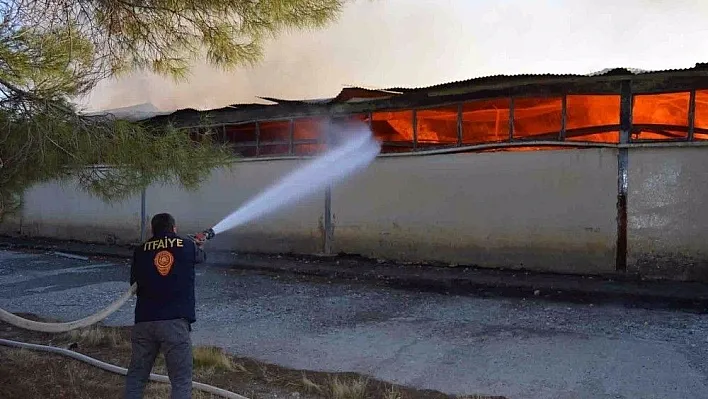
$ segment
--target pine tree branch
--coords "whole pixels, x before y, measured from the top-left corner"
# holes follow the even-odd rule
[[[320,28],[336,19],[347,0],[0,0],[0,219],[20,208],[23,191],[37,183],[74,177],[81,188],[107,201],[120,200],[155,182],[178,183],[188,189],[197,187],[215,168],[229,164],[233,157],[229,147],[213,143],[207,134],[198,142],[192,141],[187,133],[169,126],[157,127],[123,121],[107,116],[80,116],[71,100],[89,92],[103,79],[121,73],[143,69],[178,78],[187,76],[192,61],[201,56],[213,65],[229,69],[256,62],[262,55],[263,41],[287,29]],[[98,169],[92,165],[108,165]]]

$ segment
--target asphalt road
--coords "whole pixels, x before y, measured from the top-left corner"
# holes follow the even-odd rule
[[[522,399],[708,398],[708,316],[676,311],[630,309],[617,306],[596,306],[513,299],[486,299],[401,291],[355,284],[306,282],[241,272],[206,265],[198,271],[197,318],[193,334],[195,344],[222,346],[235,354],[298,369],[359,372],[397,383],[455,394],[493,394]],[[128,288],[126,264],[68,259],[52,255],[0,251],[0,307],[13,312],[29,312],[66,321],[81,318],[106,306]],[[131,325],[133,300],[105,321],[112,325]]]

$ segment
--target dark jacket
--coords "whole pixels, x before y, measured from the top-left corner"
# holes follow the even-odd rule
[[[206,261],[206,253],[190,239],[186,239],[172,233],[153,237],[134,251],[130,280],[131,285],[137,281],[137,302],[135,310],[135,323],[150,321],[178,319],[185,319],[192,323],[196,321],[195,302],[195,265]]]

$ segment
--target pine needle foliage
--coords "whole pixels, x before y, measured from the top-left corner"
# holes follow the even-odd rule
[[[188,189],[195,189],[211,170],[232,161],[230,148],[212,141],[208,135],[192,141],[187,132],[170,126],[159,126],[116,119],[109,116],[88,116],[78,112],[72,100],[88,93],[103,79],[137,71],[148,71],[180,80],[189,78],[190,67],[196,60],[204,59],[216,67],[231,69],[256,63],[262,58],[265,41],[290,30],[319,29],[336,20],[348,0],[0,0],[0,219],[20,208],[22,193],[35,184],[53,180],[76,179],[82,188],[109,202],[122,200],[154,182],[179,183]]]

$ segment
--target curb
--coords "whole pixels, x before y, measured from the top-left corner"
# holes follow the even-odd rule
[[[239,254],[227,252],[209,252],[209,264],[240,270],[264,273],[283,274],[345,282],[366,283],[407,290],[434,292],[448,295],[525,298],[590,304],[617,303],[634,307],[666,308],[702,312],[708,312],[708,284],[691,282],[657,281],[646,281],[595,276],[564,275],[521,271],[497,270],[473,268],[454,268],[435,266],[402,265],[349,256],[333,256],[329,257],[257,254]],[[24,240],[0,236],[0,248],[37,250],[114,258],[129,259],[132,255],[132,248],[128,246],[113,246],[54,240]]]

